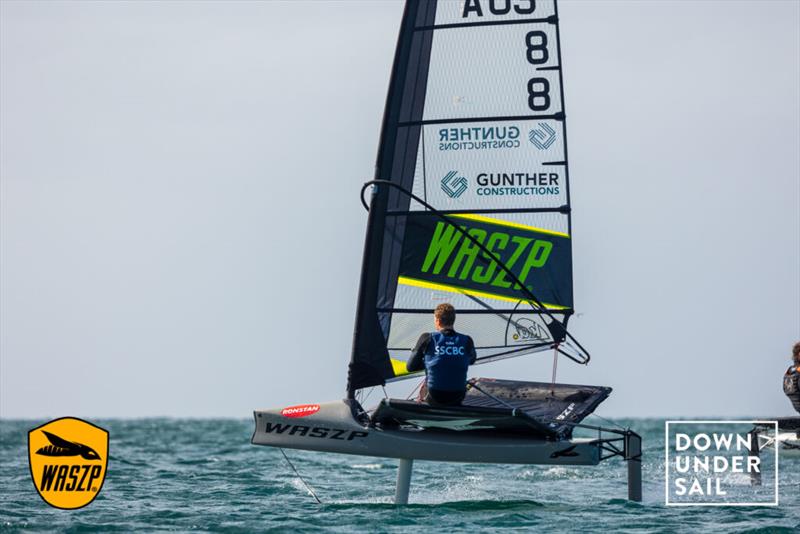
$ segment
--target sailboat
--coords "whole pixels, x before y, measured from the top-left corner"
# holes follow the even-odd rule
[[[556,384],[556,363],[563,358],[585,365],[591,356],[566,327],[574,312],[572,277],[572,228],[558,12],[555,0],[406,0],[385,108],[374,179],[363,185],[361,193],[368,215],[352,352],[347,373],[347,398],[332,402],[256,410],[252,444],[400,459],[395,502],[407,503],[413,460],[591,466],[613,457],[624,458],[628,467],[628,497],[641,501],[641,437],[632,430],[588,425],[582,422],[612,392],[610,387]],[[419,335],[432,328],[432,310],[441,302],[453,303],[458,313],[457,329],[474,337],[478,364],[533,354],[553,354],[553,376],[549,382],[474,378],[461,406],[433,406],[408,399],[383,398],[376,406],[364,406],[365,390],[420,376],[407,370],[405,363]],[[573,437],[577,427],[591,428],[594,438]]]
[[[800,417],[786,417],[770,418],[756,425],[751,431],[751,443],[759,445],[753,448],[753,452],[757,457],[761,450],[771,448],[786,456],[800,456]],[[793,346],[793,362],[783,377],[783,391],[795,410],[800,414],[800,391],[795,370],[800,371],[796,357],[800,347],[800,342]],[[760,476],[755,479],[760,483]]]
[[[754,432],[758,434],[759,451],[766,448],[777,447],[782,455],[789,456],[800,457],[800,417],[788,417],[786,418],[777,418],[773,421],[777,423],[778,431],[777,435],[770,435],[771,425],[767,424],[756,425]]]

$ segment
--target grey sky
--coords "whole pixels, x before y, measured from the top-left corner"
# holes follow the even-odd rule
[[[105,2],[0,2],[0,416],[249,416],[251,409],[341,398],[345,386],[366,217],[357,196],[361,183],[372,177],[379,129],[402,5],[396,2]],[[611,385],[616,391],[599,412],[607,416],[781,415],[792,411],[779,386],[791,346],[800,333],[800,2],[576,2],[562,1],[560,7],[573,208],[576,316],[570,326],[594,356],[589,368],[561,361],[560,381]],[[476,375],[537,380],[549,379],[550,356],[532,356],[474,369]]]

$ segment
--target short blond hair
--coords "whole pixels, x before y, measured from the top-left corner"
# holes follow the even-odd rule
[[[450,303],[444,303],[437,306],[434,311],[434,316],[442,327],[452,327],[454,324],[456,316],[455,308]]]

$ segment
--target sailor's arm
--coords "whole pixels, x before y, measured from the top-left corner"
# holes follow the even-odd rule
[[[468,343],[467,350],[469,355],[470,353],[470,365],[474,364],[477,358],[476,348],[475,350],[474,342],[471,337],[468,336]]]
[[[415,346],[412,350],[411,356],[407,362],[406,367],[409,372],[413,372],[422,370],[425,368],[424,357],[426,349],[431,337],[430,333],[423,333],[418,340]]]

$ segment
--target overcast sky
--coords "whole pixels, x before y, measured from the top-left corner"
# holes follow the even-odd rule
[[[340,399],[345,389],[366,217],[357,197],[361,184],[372,177],[381,117],[402,9],[400,2],[1,2],[0,13],[0,417],[111,416],[250,416],[252,409]],[[780,388],[792,345],[800,336],[800,2],[564,1],[559,4],[572,185],[576,316],[569,324],[594,357],[588,368],[561,361],[559,381],[613,386],[614,393],[598,412],[608,416],[775,416],[793,413]],[[549,381],[550,356],[534,355],[474,369],[473,375]]]

